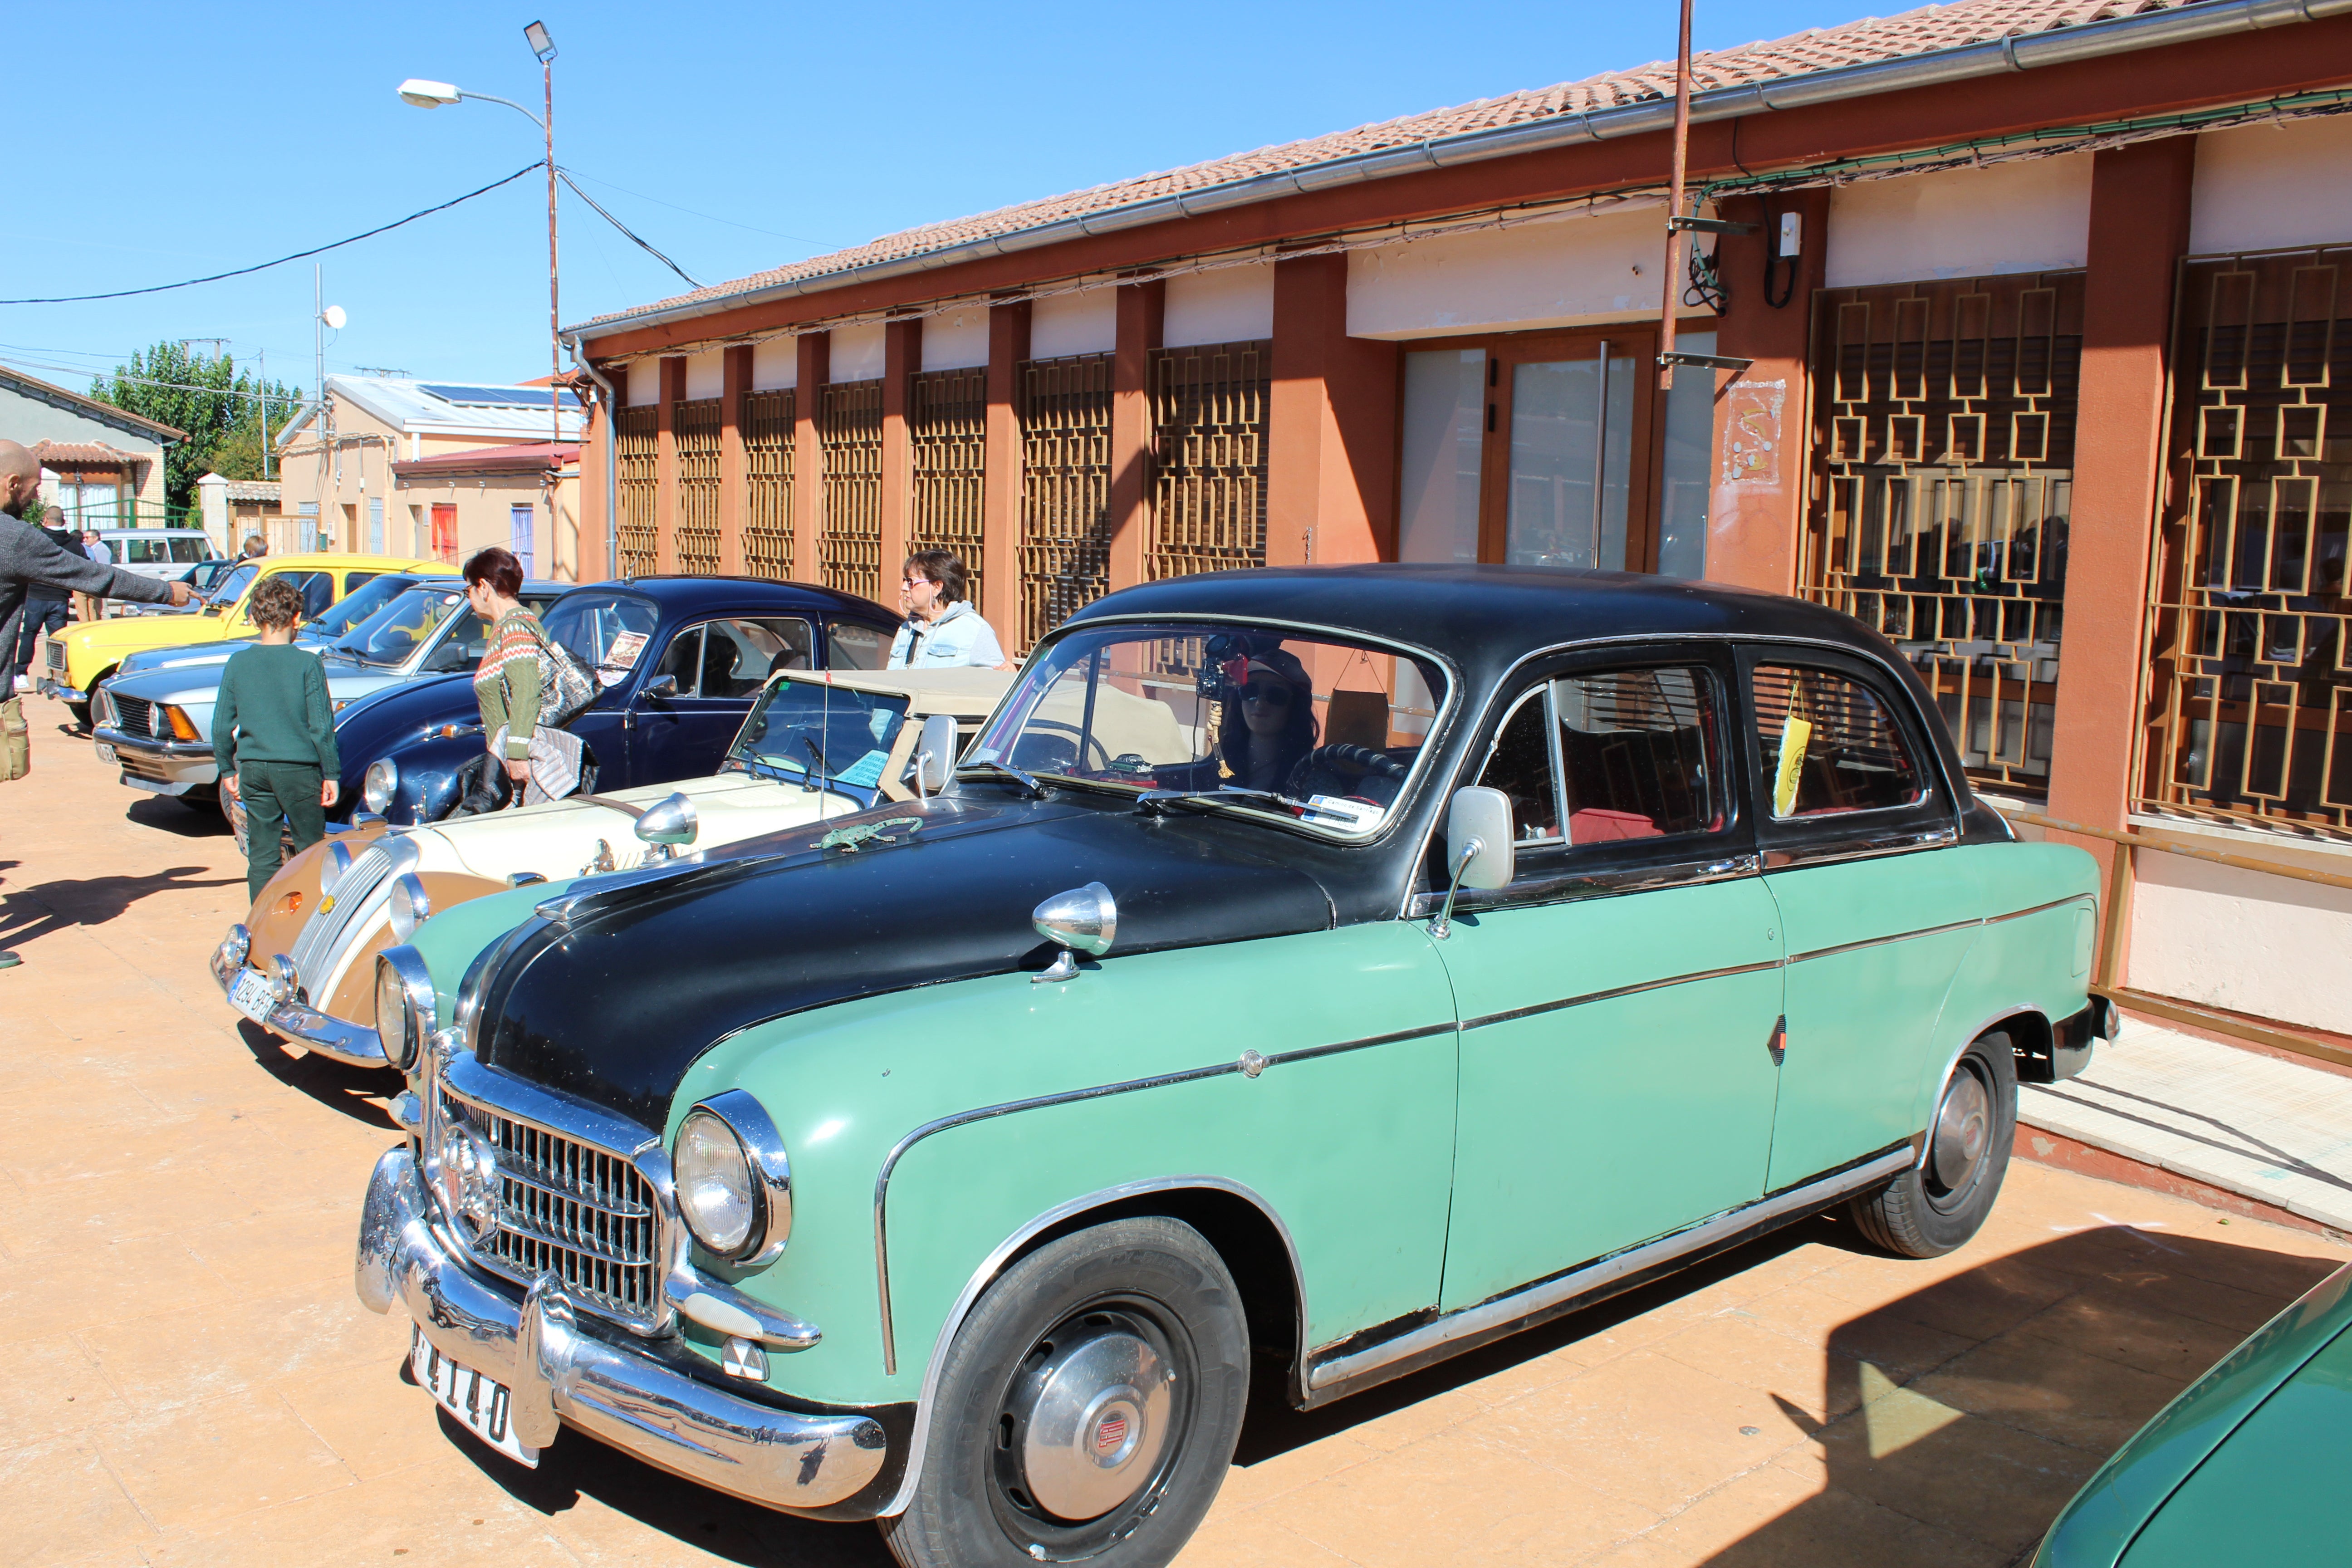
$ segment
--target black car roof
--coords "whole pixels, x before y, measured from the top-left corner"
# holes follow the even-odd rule
[[[1849,645],[1881,658],[1898,657],[1886,642],[1844,614],[1791,597],[1731,586],[1636,574],[1478,564],[1370,563],[1355,565],[1247,569],[1180,578],[1132,587],[1097,601],[1070,617],[1072,625],[1119,615],[1224,616],[1307,623],[1427,647],[1475,670],[1506,666],[1530,650],[1560,644],[1637,636],[1664,637],[1699,635],[1811,638]]]
[[[642,594],[681,614],[740,604],[845,613],[864,620],[895,624],[900,617],[870,599],[814,584],[737,575],[644,574],[575,584],[579,588],[623,589]]]

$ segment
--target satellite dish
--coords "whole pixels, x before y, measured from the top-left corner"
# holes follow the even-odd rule
[[[339,331],[344,327],[348,318],[343,309],[339,306],[328,306],[322,313],[321,319],[328,329]]]

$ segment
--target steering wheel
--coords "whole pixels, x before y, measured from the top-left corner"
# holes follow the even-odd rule
[[[1302,756],[1288,776],[1282,793],[1296,797],[1305,797],[1313,776],[1322,773],[1339,780],[1359,782],[1370,776],[1402,782],[1409,771],[1406,764],[1382,752],[1355,744],[1337,743],[1317,747]],[[1315,793],[1353,793],[1349,788],[1336,792],[1328,790]]]
[[[1092,755],[1095,768],[1109,773],[1112,765],[1108,749],[1098,738],[1087,734],[1082,753],[1076,731],[1073,727],[1038,722],[1024,732],[1015,749],[1014,764],[1035,771],[1084,773],[1087,769],[1087,757]],[[1060,756],[1044,757],[1037,753],[1049,746],[1056,752],[1066,747],[1066,761]]]

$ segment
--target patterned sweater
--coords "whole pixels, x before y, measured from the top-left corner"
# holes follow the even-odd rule
[[[546,634],[535,614],[520,606],[503,616],[496,626],[488,650],[478,670],[475,687],[486,733],[493,735],[501,724],[508,726],[507,761],[528,761],[530,739],[541,711],[541,686],[539,650]]]

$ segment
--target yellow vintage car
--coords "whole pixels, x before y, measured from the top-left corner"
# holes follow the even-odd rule
[[[448,571],[447,563],[428,558],[318,552],[268,557],[241,564],[226,575],[193,615],[111,618],[77,624],[46,639],[39,689],[42,694],[66,700],[84,723],[98,686],[131,655],[153,648],[251,637],[258,632],[249,615],[252,590],[264,576],[292,575],[304,593],[307,616],[315,616],[371,579],[392,571]]]

